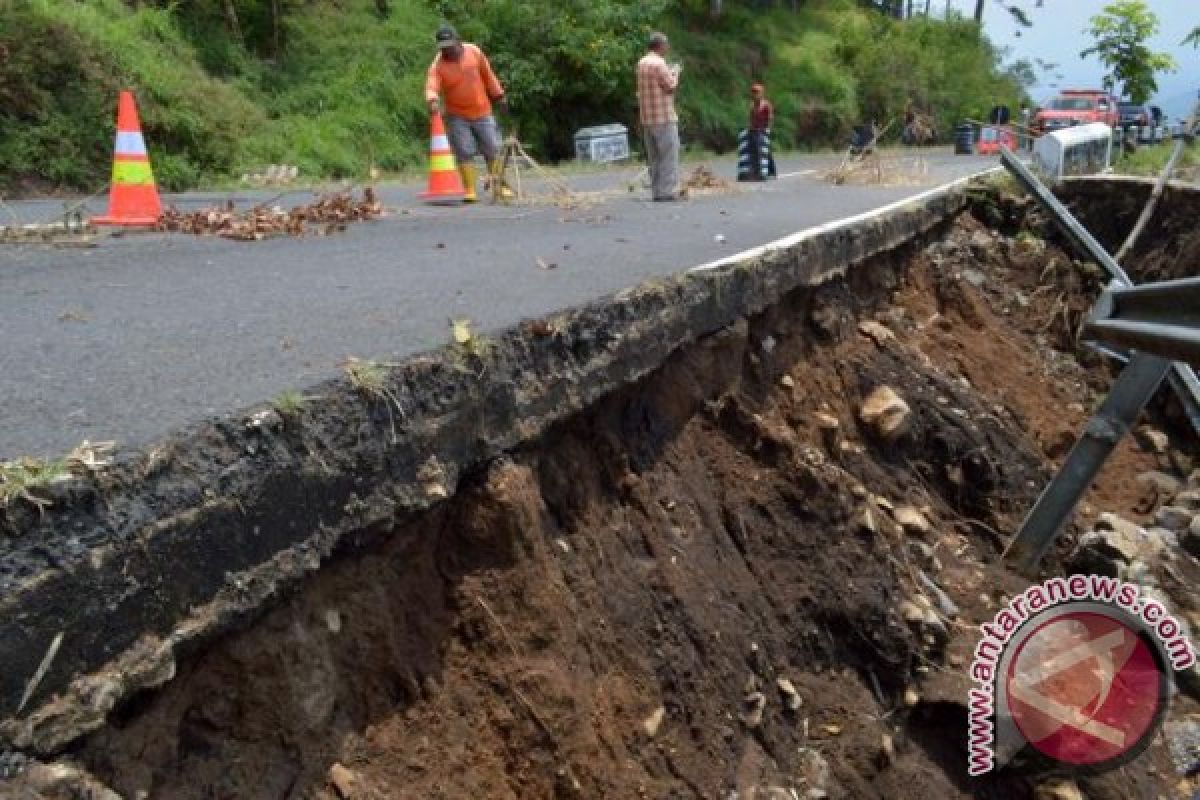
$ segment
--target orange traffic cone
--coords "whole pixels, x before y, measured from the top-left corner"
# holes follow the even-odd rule
[[[142,134],[138,115],[132,92],[124,89],[119,97],[115,151],[109,200],[109,214],[90,220],[97,225],[143,227],[157,224],[162,208]]]
[[[450,146],[441,114],[435,112],[432,117],[430,169],[427,191],[419,195],[420,199],[435,203],[449,203],[463,200],[466,193],[462,178],[456,167],[456,161]]]

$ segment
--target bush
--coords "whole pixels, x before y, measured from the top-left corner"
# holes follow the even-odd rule
[[[170,11],[146,8],[132,11],[116,0],[92,0],[66,3],[49,0],[17,0],[14,10],[0,18],[0,46],[9,54],[0,71],[0,89],[7,101],[0,108],[0,179],[8,184],[36,182],[94,189],[105,184],[111,165],[117,92],[122,87],[136,90],[143,128],[160,183],[169,188],[186,188],[200,179],[229,173],[238,144],[247,131],[260,124],[263,116],[256,106],[233,88],[205,73],[175,26]]]
[[[707,0],[439,0],[234,0],[241,37],[232,36],[220,2],[186,3],[146,0],[132,7],[121,0],[0,0],[8,4],[0,22],[0,187],[98,189],[109,178],[116,92],[125,85],[136,89],[146,137],[159,182],[166,188],[186,188],[277,163],[297,164],[306,177],[361,177],[371,165],[394,171],[425,161],[429,127],[422,94],[425,72],[434,55],[432,33],[443,18],[456,24],[464,36],[484,47],[509,91],[521,139],[536,157],[548,161],[573,155],[572,133],[580,127],[620,121],[636,132],[635,66],[651,29],[665,27],[686,70],[678,101],[683,137],[690,146],[729,151],[746,122],[749,84],[761,79],[777,109],[775,140],[787,148],[841,144],[850,127],[868,117],[898,121],[909,102],[935,116],[945,136],[962,117],[981,117],[997,102],[1016,103],[1020,87],[1000,70],[998,53],[969,20],[893,20],[850,0],[807,0],[796,12],[764,2],[727,2],[720,18],[709,17]]]

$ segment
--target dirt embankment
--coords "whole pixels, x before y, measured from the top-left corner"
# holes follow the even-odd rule
[[[1194,223],[1200,216],[1200,193],[1193,184],[1179,184],[1171,182],[1165,190],[1157,212],[1139,239],[1131,260],[1141,282],[1171,280],[1200,274],[1200,228]],[[1061,194],[1080,219],[1111,253],[1117,252],[1134,225],[1151,193],[1155,181],[1151,179],[1092,178],[1067,181]]]
[[[684,348],[653,374],[555,426],[535,441],[465,477],[455,497],[412,520],[372,528],[250,628],[180,661],[174,681],[129,703],[102,730],[75,746],[70,758],[127,798],[770,798],[1031,797],[1050,777],[1015,773],[977,784],[965,778],[967,667],[979,624],[1026,583],[1000,566],[998,554],[1108,383],[1108,371],[1079,365],[1073,334],[1095,284],[1061,250],[1019,230],[1040,231],[1025,205],[1006,201],[990,207],[1005,233],[990,231],[969,214],[932,244],[883,256],[820,288],[793,292],[770,310]],[[1134,478],[1153,469],[1184,474],[1189,455],[1172,448],[1157,454],[1126,441],[1088,498],[1076,534],[1106,510],[1145,523],[1161,500]],[[1086,798],[1154,798],[1185,793],[1161,742],[1130,768],[1079,784]],[[1196,560],[1181,554],[1168,568],[1185,588],[1200,578]],[[1183,613],[1200,611],[1189,591],[1174,596]],[[887,406],[879,421],[864,421],[863,406]],[[1194,700],[1182,697],[1175,713],[1195,713]]]

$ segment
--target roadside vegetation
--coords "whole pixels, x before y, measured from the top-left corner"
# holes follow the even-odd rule
[[[635,128],[633,69],[647,32],[658,27],[670,33],[685,72],[680,101],[684,140],[693,148],[727,151],[744,123],[748,85],[761,79],[778,109],[776,139],[783,147],[814,148],[842,144],[851,126],[873,117],[882,124],[900,118],[909,104],[934,119],[943,140],[958,119],[981,116],[996,103],[1016,104],[1022,89],[1021,71],[1003,69],[1001,56],[970,17],[900,19],[853,0],[810,0],[802,5],[726,1],[715,16],[712,3],[693,0],[489,0],[309,0],[207,0],[188,4],[157,0],[7,0],[0,22],[0,189],[8,193],[62,188],[96,190],[106,185],[110,165],[116,92],[134,87],[159,183],[172,189],[222,182],[270,164],[296,165],[305,179],[356,177],[417,167],[427,156],[428,124],[421,97],[425,69],[432,58],[431,33],[444,17],[488,51],[511,95],[515,119],[508,122],[537,159],[550,162],[572,155],[572,134],[581,127],[618,121]]]
[[[1135,152],[1120,157],[1115,164],[1115,170],[1122,174],[1158,176],[1167,164],[1175,144],[1169,141],[1162,144],[1151,146],[1141,146]],[[1174,171],[1175,179],[1195,182],[1200,180],[1200,143],[1193,142],[1186,147]]]

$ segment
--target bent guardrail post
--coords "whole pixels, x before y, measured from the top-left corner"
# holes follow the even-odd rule
[[[1083,329],[1084,337],[1112,345],[1118,345],[1193,364],[1200,364],[1200,277],[1131,287],[1111,286],[1102,296]]]
[[[1172,365],[1167,359],[1139,351],[1133,355],[1128,365],[1121,373],[1100,409],[1088,422],[1081,437],[1070,452],[1062,468],[1043,492],[1024,522],[1020,531],[1005,552],[1004,557],[1015,564],[1020,571],[1027,573],[1033,572],[1115,448],[1136,423],[1138,416],[1162,383]]]
[[[1001,157],[1003,165],[1016,179],[1048,212],[1062,231],[1082,253],[1096,261],[1117,281],[1124,286],[1131,287],[1133,283],[1126,272],[1093,236],[1011,151],[1002,148]],[[1169,374],[1170,385],[1180,401],[1194,431],[1200,436],[1200,381],[1192,367],[1185,364],[1175,364]]]

